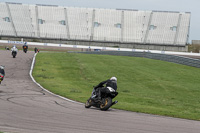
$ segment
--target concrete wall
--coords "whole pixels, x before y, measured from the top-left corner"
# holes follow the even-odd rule
[[[93,46],[110,47],[125,48],[138,49],[153,50],[157,50],[162,51],[162,50],[166,51],[170,51],[187,52],[188,50],[188,46],[182,45],[170,45],[148,44],[134,43],[130,43],[112,42],[100,42],[94,41],[76,40],[63,40],[47,39],[29,38],[25,38],[22,40],[33,42],[31,41],[46,43],[55,43],[60,44],[60,43],[64,44],[79,45]],[[20,42],[21,38],[16,38],[2,37],[2,40],[12,40],[14,41],[19,40]]]

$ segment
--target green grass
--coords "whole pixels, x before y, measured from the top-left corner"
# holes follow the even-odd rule
[[[200,84],[199,80],[200,74],[200,69],[183,65],[162,61],[143,58],[120,56],[98,55],[67,53],[39,53],[36,58],[36,62],[33,75],[37,82],[47,89],[57,94],[77,101],[84,102],[90,97],[93,86],[98,84],[98,83],[115,75],[118,79],[118,90],[119,94],[116,98],[119,102],[113,108],[146,113],[169,116],[188,119],[200,120]]]

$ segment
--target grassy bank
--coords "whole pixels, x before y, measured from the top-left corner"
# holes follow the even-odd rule
[[[118,89],[119,95],[115,98],[120,102],[113,107],[113,108],[153,114],[184,118],[189,119],[200,120],[200,84],[199,80],[200,74],[200,69],[192,67],[171,63],[162,61],[143,58],[119,56],[99,55],[93,55],[69,53],[39,53],[37,56],[33,75],[37,82],[47,89],[57,94],[77,101],[84,102],[91,96],[92,87],[102,81],[114,76],[118,77]]]

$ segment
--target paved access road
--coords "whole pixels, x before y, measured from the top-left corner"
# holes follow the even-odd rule
[[[26,54],[21,51],[20,50],[16,58],[12,58],[10,51],[0,51],[0,64],[6,65],[5,66],[6,75],[5,79],[0,86],[0,131],[12,133],[106,133],[104,132],[111,133],[200,133],[200,121],[194,121],[174,118],[151,115],[118,110],[111,109],[107,111],[101,111],[97,109],[93,108],[89,109],[85,109],[83,104],[77,103],[73,103],[62,99],[52,95],[46,92],[37,86],[31,79],[29,75],[29,72],[34,54],[34,53],[29,51]]]

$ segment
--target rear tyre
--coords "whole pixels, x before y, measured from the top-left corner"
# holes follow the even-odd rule
[[[90,99],[88,99],[85,104],[85,108],[89,108],[93,105],[90,104],[92,104],[92,100]]]
[[[112,105],[112,99],[110,97],[106,97],[108,98],[105,98],[105,102],[101,104],[100,105],[100,109],[104,111],[108,110]]]

